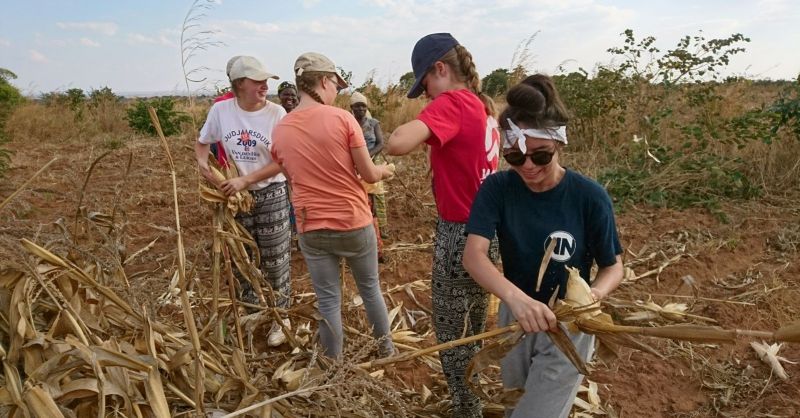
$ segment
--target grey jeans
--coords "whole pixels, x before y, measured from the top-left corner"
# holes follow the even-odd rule
[[[320,341],[326,356],[336,358],[341,357],[344,337],[341,314],[342,301],[339,263],[341,258],[345,259],[353,274],[360,295],[364,303],[368,320],[372,328],[372,335],[380,341],[380,351],[382,356],[394,354],[394,347],[391,336],[388,314],[379,283],[376,236],[372,224],[360,229],[349,231],[317,230],[299,234],[299,244],[309,270],[317,298],[322,319],[319,324]]]
[[[501,360],[501,373],[504,389],[524,388],[525,392],[513,409],[506,409],[505,418],[566,418],[570,412],[583,377],[566,357],[552,342],[549,336],[543,332],[526,335],[520,343]],[[593,354],[595,336],[580,332],[568,334],[579,354],[585,361],[589,361]],[[506,304],[501,304],[498,314],[498,326],[502,327],[511,323],[514,319]]]

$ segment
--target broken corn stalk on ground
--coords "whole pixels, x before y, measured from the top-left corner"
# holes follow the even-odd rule
[[[620,346],[648,352],[657,355],[661,355],[645,343],[639,340],[637,336],[648,336],[676,340],[700,342],[734,342],[738,337],[761,338],[776,341],[797,342],[800,337],[800,323],[792,323],[773,332],[721,328],[712,326],[685,324],[658,326],[627,326],[615,324],[610,316],[602,312],[600,303],[592,297],[589,286],[576,269],[567,267],[569,274],[565,299],[553,301],[552,306],[560,325],[556,330],[547,332],[553,342],[583,375],[591,376],[591,368],[578,356],[574,346],[566,333],[566,329],[596,335],[600,344],[617,354]],[[524,333],[516,323],[494,332],[489,337],[496,337],[497,341],[487,344],[472,360],[467,369],[468,382],[474,393],[489,402],[512,407],[524,392],[522,388],[487,391],[487,386],[475,382],[481,382],[480,374],[498,363],[521,339]],[[787,360],[776,355],[780,345],[770,346],[755,343],[754,348],[762,359],[772,367],[780,377],[782,369],[779,361]],[[675,310],[664,316],[669,319],[687,318]],[[646,306],[652,311],[662,312],[651,306]]]

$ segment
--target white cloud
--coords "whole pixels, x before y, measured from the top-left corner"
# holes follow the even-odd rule
[[[180,41],[181,31],[176,29],[164,29],[159,32],[158,39],[159,43],[164,46],[173,47],[178,48]]]
[[[91,47],[99,47],[100,45],[101,44],[91,39],[84,37],[79,40],[81,45]]]
[[[232,26],[242,30],[258,33],[264,34],[265,33],[274,33],[280,31],[280,27],[273,23],[259,23],[250,21],[242,20],[230,21],[227,26],[230,28]]]
[[[11,45],[11,41],[7,39],[3,38],[0,38],[0,46],[6,47],[10,47]]]
[[[158,43],[158,40],[152,37],[149,37],[142,34],[136,33],[130,33],[127,37],[127,42],[132,45],[143,44],[153,44]]]
[[[30,51],[29,49],[29,56],[32,61],[39,63],[47,63],[50,61],[49,60],[45,55],[40,52],[36,50],[31,49]]]
[[[109,36],[113,36],[117,32],[118,28],[117,24],[112,22],[57,22],[56,26],[62,29],[69,30],[80,30],[96,32]]]

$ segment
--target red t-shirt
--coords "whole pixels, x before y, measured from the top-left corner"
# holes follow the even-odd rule
[[[433,133],[425,142],[432,147],[430,157],[433,176],[432,186],[439,216],[445,221],[461,223],[466,223],[469,217],[470,207],[483,179],[497,170],[499,154],[499,133],[495,119],[486,114],[483,103],[475,94],[467,89],[447,91],[439,95],[417,116]]]
[[[217,158],[218,162],[221,167],[228,167],[228,161],[225,152],[224,148],[218,145],[217,150]],[[229,91],[224,94],[219,96],[214,99],[214,104],[221,101],[235,98],[233,91]]]

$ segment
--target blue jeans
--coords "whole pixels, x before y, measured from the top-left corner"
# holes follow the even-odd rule
[[[319,324],[320,341],[326,356],[338,359],[342,353],[343,341],[343,331],[341,315],[342,300],[339,264],[341,258],[345,259],[353,274],[360,295],[364,303],[368,320],[372,328],[372,335],[379,340],[381,356],[387,356],[394,353],[394,347],[391,336],[388,314],[379,283],[376,236],[372,224],[362,228],[350,231],[318,230],[298,234],[300,247],[309,270],[317,298],[322,319]]]

